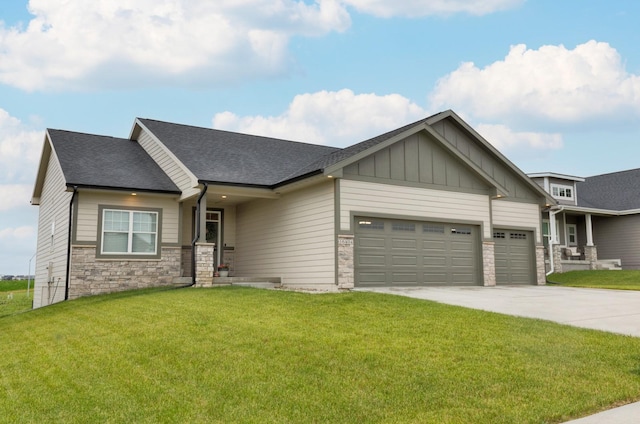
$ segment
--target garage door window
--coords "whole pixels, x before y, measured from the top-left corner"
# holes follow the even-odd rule
[[[392,230],[394,231],[415,232],[415,224],[411,223],[395,222],[393,223],[392,224]]]
[[[510,233],[510,239],[515,239],[526,240],[527,238],[527,234],[525,233],[513,233],[515,232]]]
[[[384,230],[384,221],[368,220],[359,220],[358,223],[359,228],[363,229],[372,230]]]
[[[470,227],[455,227],[457,228],[452,228],[451,231],[452,234],[465,235],[471,235],[472,231]]]
[[[493,234],[493,238],[496,239],[504,239],[506,238],[506,234],[503,232],[494,232]]]
[[[435,233],[444,234],[444,225],[440,224],[423,224],[423,233]]]

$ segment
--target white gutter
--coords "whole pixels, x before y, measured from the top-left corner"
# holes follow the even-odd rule
[[[550,267],[550,271],[546,273],[546,277],[554,272],[554,264],[553,245],[557,243],[555,239],[556,235],[556,225],[555,216],[564,210],[564,206],[559,206],[555,209],[551,208],[549,210],[549,229],[551,236],[549,239],[549,247]]]

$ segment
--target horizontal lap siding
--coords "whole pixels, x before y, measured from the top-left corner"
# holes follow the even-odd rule
[[[148,208],[159,208],[163,210],[162,223],[162,243],[178,243],[179,225],[179,205],[175,199],[170,197],[150,196],[146,196],[142,194],[135,196],[118,194],[102,193],[90,193],[84,192],[79,194],[78,199],[79,203],[78,208],[77,229],[76,240],[80,242],[97,242],[98,220],[98,205],[105,205]]]
[[[257,200],[237,206],[236,225],[236,241],[235,274],[239,276],[270,277],[281,277],[284,284],[295,286],[335,285],[335,239],[333,183],[325,183],[285,195],[276,200]]]
[[[542,243],[540,227],[541,213],[540,208],[537,204],[531,203],[515,202],[504,200],[492,200],[492,213],[494,226],[502,228],[522,229],[523,228],[534,230],[535,234],[536,243]]]
[[[631,216],[609,217],[592,216],[592,220],[594,244],[596,244],[598,259],[621,259],[622,269],[640,269],[640,215],[629,215]]]
[[[66,191],[66,185],[61,168],[54,153],[50,157],[40,200],[38,228],[37,254],[34,289],[34,308],[64,300],[66,279],[66,269],[69,203],[73,194]],[[52,263],[51,276],[54,282],[49,290],[47,282],[49,278],[48,264]],[[55,223],[53,234],[52,241],[52,223]]]
[[[340,225],[342,231],[351,231],[351,212],[364,213],[384,214],[407,217],[443,220],[449,222],[467,221],[480,222],[484,224],[484,238],[490,237],[490,217],[488,196],[451,191],[399,186],[341,179],[340,184]]]
[[[195,185],[191,178],[172,156],[167,153],[166,149],[162,146],[150,135],[146,131],[142,131],[140,136],[138,142],[160,167],[172,180],[177,185],[180,190],[184,191],[190,189]]]

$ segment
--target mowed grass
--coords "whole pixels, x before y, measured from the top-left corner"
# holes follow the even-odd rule
[[[564,273],[557,273],[551,274],[548,278],[549,282],[565,286],[591,288],[617,289],[624,290],[640,290],[640,270],[591,270],[589,271],[572,271]]]
[[[29,294],[27,294],[27,280],[17,280],[13,281],[0,281],[0,318],[9,315],[30,310],[32,308],[33,286],[33,280],[31,283]]]
[[[617,405],[640,400],[640,339],[394,296],[371,293],[311,294],[242,288],[190,289],[133,292],[79,299],[0,319],[0,422],[115,423],[184,423],[528,423],[561,422]]]

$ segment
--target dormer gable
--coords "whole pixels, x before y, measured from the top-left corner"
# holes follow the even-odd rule
[[[585,182],[585,178],[564,174],[548,172],[541,173],[532,173],[528,175],[532,180],[547,192],[561,205],[577,206],[577,182]]]

